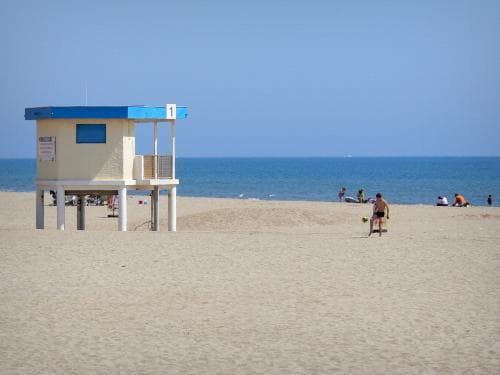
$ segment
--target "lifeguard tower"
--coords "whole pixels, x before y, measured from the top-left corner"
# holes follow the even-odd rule
[[[57,229],[65,230],[65,195],[74,195],[78,197],[77,221],[77,229],[85,230],[85,197],[90,194],[103,195],[117,195],[119,209],[118,230],[127,231],[127,189],[150,190],[152,198],[151,213],[151,229],[159,231],[159,198],[161,189],[168,190],[168,231],[176,231],[176,189],[179,182],[176,178],[176,141],[175,128],[176,120],[185,119],[188,114],[187,108],[170,104],[158,107],[141,106],[69,107],[42,107],[25,109],[25,120],[36,120],[37,136],[36,215],[36,229],[44,229],[44,191],[53,190],[57,192]],[[135,126],[150,123],[154,128],[154,153],[150,155],[135,155]],[[171,155],[158,155],[158,124],[170,124]]]

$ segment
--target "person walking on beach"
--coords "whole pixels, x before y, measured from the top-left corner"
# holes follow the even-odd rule
[[[489,194],[487,199],[487,203],[490,208],[493,204],[493,199],[491,194]]]
[[[376,200],[373,207],[373,214],[370,220],[370,228],[369,237],[373,232],[373,225],[374,221],[378,219],[379,232],[379,236],[382,236],[382,220],[385,216],[385,212],[387,209],[387,219],[389,219],[389,206],[387,202],[382,198],[382,193],[376,193]]]

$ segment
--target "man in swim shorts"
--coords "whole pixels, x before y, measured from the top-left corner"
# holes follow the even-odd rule
[[[389,206],[387,202],[383,199],[381,193],[376,193],[376,200],[374,204],[373,210],[373,214],[370,220],[370,228],[369,237],[373,232],[373,226],[374,220],[378,219],[379,229],[379,236],[382,236],[382,220],[385,216],[385,212],[387,209],[387,219],[389,219]]]

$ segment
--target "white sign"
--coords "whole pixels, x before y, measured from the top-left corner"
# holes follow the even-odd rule
[[[176,104],[166,104],[166,119],[173,120],[177,119],[176,118]]]
[[[56,151],[56,137],[48,136],[44,137],[38,137],[38,157],[40,161],[55,161]]]

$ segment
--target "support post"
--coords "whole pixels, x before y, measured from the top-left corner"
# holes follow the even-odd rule
[[[57,202],[57,229],[60,230],[65,230],[65,191],[64,187],[60,186],[58,186],[56,191],[57,193],[56,204]]]
[[[78,198],[77,213],[77,230],[85,230],[85,216],[86,196],[81,194]]]
[[[154,158],[153,164],[154,172],[154,178],[157,179],[158,177],[158,125],[157,121],[155,121],[153,122],[154,126]]]
[[[160,218],[159,212],[160,208],[159,201],[160,197],[159,195],[160,191],[159,186],[155,186],[154,189],[153,193],[154,197],[154,225],[153,230],[155,231],[159,231],[160,229],[160,225],[159,216]]]
[[[127,229],[127,188],[125,187],[120,187],[119,190],[119,209],[118,230],[121,231],[126,231]]]
[[[44,190],[37,187],[36,196],[36,229],[44,229]]]
[[[151,190],[150,198],[151,196],[150,204],[150,208],[151,214],[150,212],[151,220],[151,230],[154,231],[155,226],[154,222],[155,216],[154,210],[155,208],[154,198],[155,200],[154,194],[154,190]]]
[[[171,137],[172,157],[172,179],[176,179],[176,138],[175,125],[175,121],[171,121],[170,126],[171,124]]]
[[[168,230],[171,231],[175,232],[176,230],[176,186],[169,188],[168,203]]]

